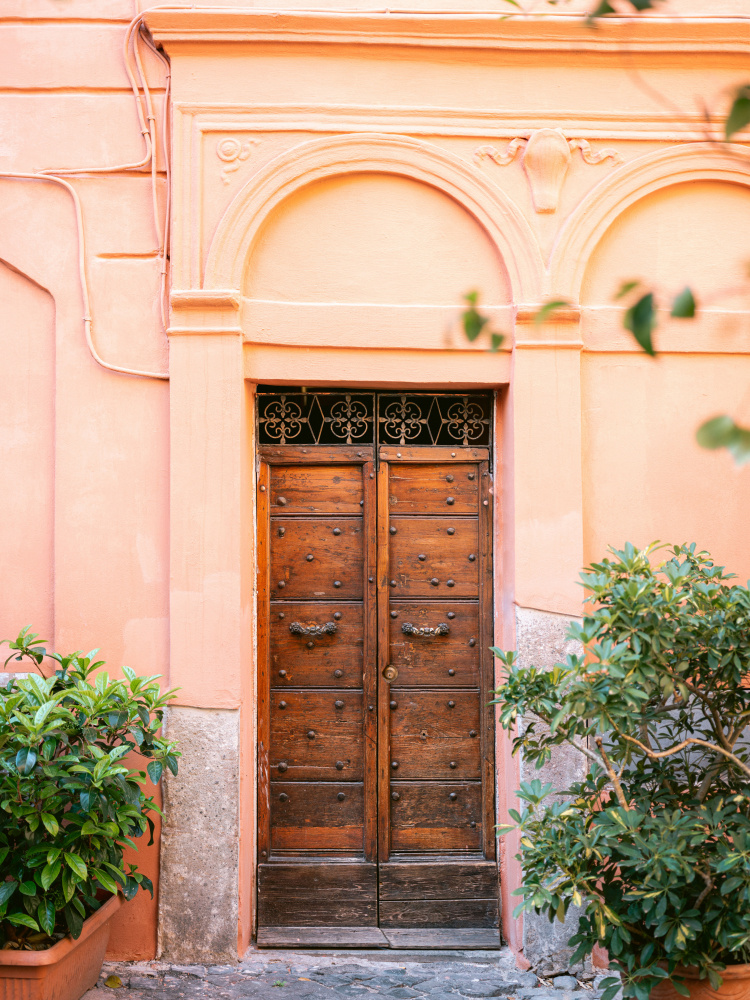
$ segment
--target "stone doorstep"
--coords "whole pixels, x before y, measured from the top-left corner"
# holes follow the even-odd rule
[[[225,997],[231,1000],[254,996],[257,1000],[316,1000],[363,996],[371,1000],[484,1000],[490,998],[513,1000],[598,1000],[600,975],[591,983],[591,975],[581,970],[580,980],[568,974],[549,979],[518,970],[508,948],[495,952],[410,952],[284,951],[251,949],[241,963],[213,966],[176,964],[161,962],[105,963],[97,986],[83,1000],[147,1000],[157,994],[160,1000],[180,1000],[186,995],[197,998]],[[113,990],[104,986],[106,977],[117,974],[123,987]],[[277,980],[285,983],[284,987],[273,986]]]

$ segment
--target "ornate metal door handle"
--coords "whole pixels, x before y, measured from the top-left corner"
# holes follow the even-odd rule
[[[445,623],[441,623],[434,627],[418,627],[406,622],[402,626],[402,633],[409,635],[414,635],[428,637],[438,635],[445,635],[449,634],[450,629],[449,625]]]
[[[299,622],[292,622],[289,626],[289,630],[294,635],[313,635],[318,636],[327,634],[330,635],[337,633],[337,624],[334,622],[328,622],[324,624],[315,624],[306,626]]]

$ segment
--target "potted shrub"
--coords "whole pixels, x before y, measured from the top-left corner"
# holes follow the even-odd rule
[[[35,671],[0,688],[0,997],[22,997],[26,1000],[76,1000],[97,981],[109,935],[108,920],[124,900],[130,900],[141,887],[154,893],[150,880],[133,865],[123,865],[123,848],[154,826],[150,814],[160,810],[142,788],[147,774],[129,767],[125,758],[135,753],[149,759],[147,770],[152,782],[158,782],[164,765],[176,774],[178,753],[174,744],[159,735],[165,707],[174,692],[161,693],[155,677],[143,678],[124,666],[125,679],[112,679],[99,669],[104,663],[93,661],[95,654],[49,655],[28,627],[10,644],[12,660],[30,661]],[[54,673],[47,677],[40,667],[46,654],[56,662]]]
[[[557,794],[537,780],[524,783],[518,795],[526,805],[500,833],[519,830],[523,871],[522,900],[516,912],[534,910],[562,920],[571,904],[582,907],[571,962],[579,961],[598,944],[609,952],[610,968],[620,972],[624,997],[746,997],[750,995],[750,751],[747,730],[750,719],[750,590],[738,585],[694,545],[669,548],[662,564],[652,565],[658,547],[639,550],[630,545],[582,573],[588,604],[587,615],[569,631],[586,649],[549,669],[519,665],[515,653],[495,650],[508,674],[496,697],[501,725],[508,730],[518,724],[513,749],[540,768],[561,743],[577,748],[587,763],[586,778]],[[613,977],[605,981],[603,1000],[614,998],[620,983]]]

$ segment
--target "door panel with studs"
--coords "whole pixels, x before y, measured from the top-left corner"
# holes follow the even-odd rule
[[[285,449],[271,449],[261,462],[258,500],[259,514],[259,873],[258,908],[260,924],[307,926],[313,917],[315,926],[377,926],[376,829],[376,693],[375,474],[373,449]],[[300,903],[308,897],[315,902],[309,912],[300,913]]]
[[[382,927],[497,927],[497,874],[494,862],[493,711],[488,705],[491,688],[491,514],[488,451],[480,449],[380,448],[378,473],[379,695],[379,914]],[[467,863],[481,868],[484,881],[459,898],[451,887]],[[398,901],[393,894],[394,873],[398,873]]]
[[[394,598],[405,597],[435,598],[465,597],[476,600],[478,593],[478,526],[476,518],[454,516],[445,517],[391,516],[389,528],[389,574],[388,585]]]
[[[364,665],[363,660],[364,634],[362,603],[304,602],[290,601],[272,616],[270,622],[270,669],[272,686],[282,688],[294,686],[308,688],[322,687],[361,688]]]
[[[402,684],[454,686],[476,688],[480,686],[481,668],[479,638],[479,608],[476,602],[448,602],[403,600],[389,610],[389,641],[390,663],[398,669]],[[433,634],[435,641],[425,642],[425,636]]]

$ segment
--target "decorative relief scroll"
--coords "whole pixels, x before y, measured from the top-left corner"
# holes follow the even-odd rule
[[[594,165],[610,158],[616,165],[623,161],[620,153],[609,147],[596,152],[585,139],[567,139],[562,129],[543,128],[532,132],[528,138],[517,137],[510,142],[505,152],[501,152],[491,145],[480,146],[473,154],[478,163],[487,158],[502,166],[510,164],[515,158],[519,150],[523,148],[522,166],[529,182],[535,212],[547,214],[557,211],[562,186],[570,164],[572,152],[579,150],[585,163]]]
[[[216,155],[225,164],[221,170],[221,176],[224,184],[229,184],[231,180],[230,174],[238,170],[241,162],[249,158],[253,146],[258,144],[260,140],[252,139],[241,142],[235,138],[223,138],[216,145]]]

